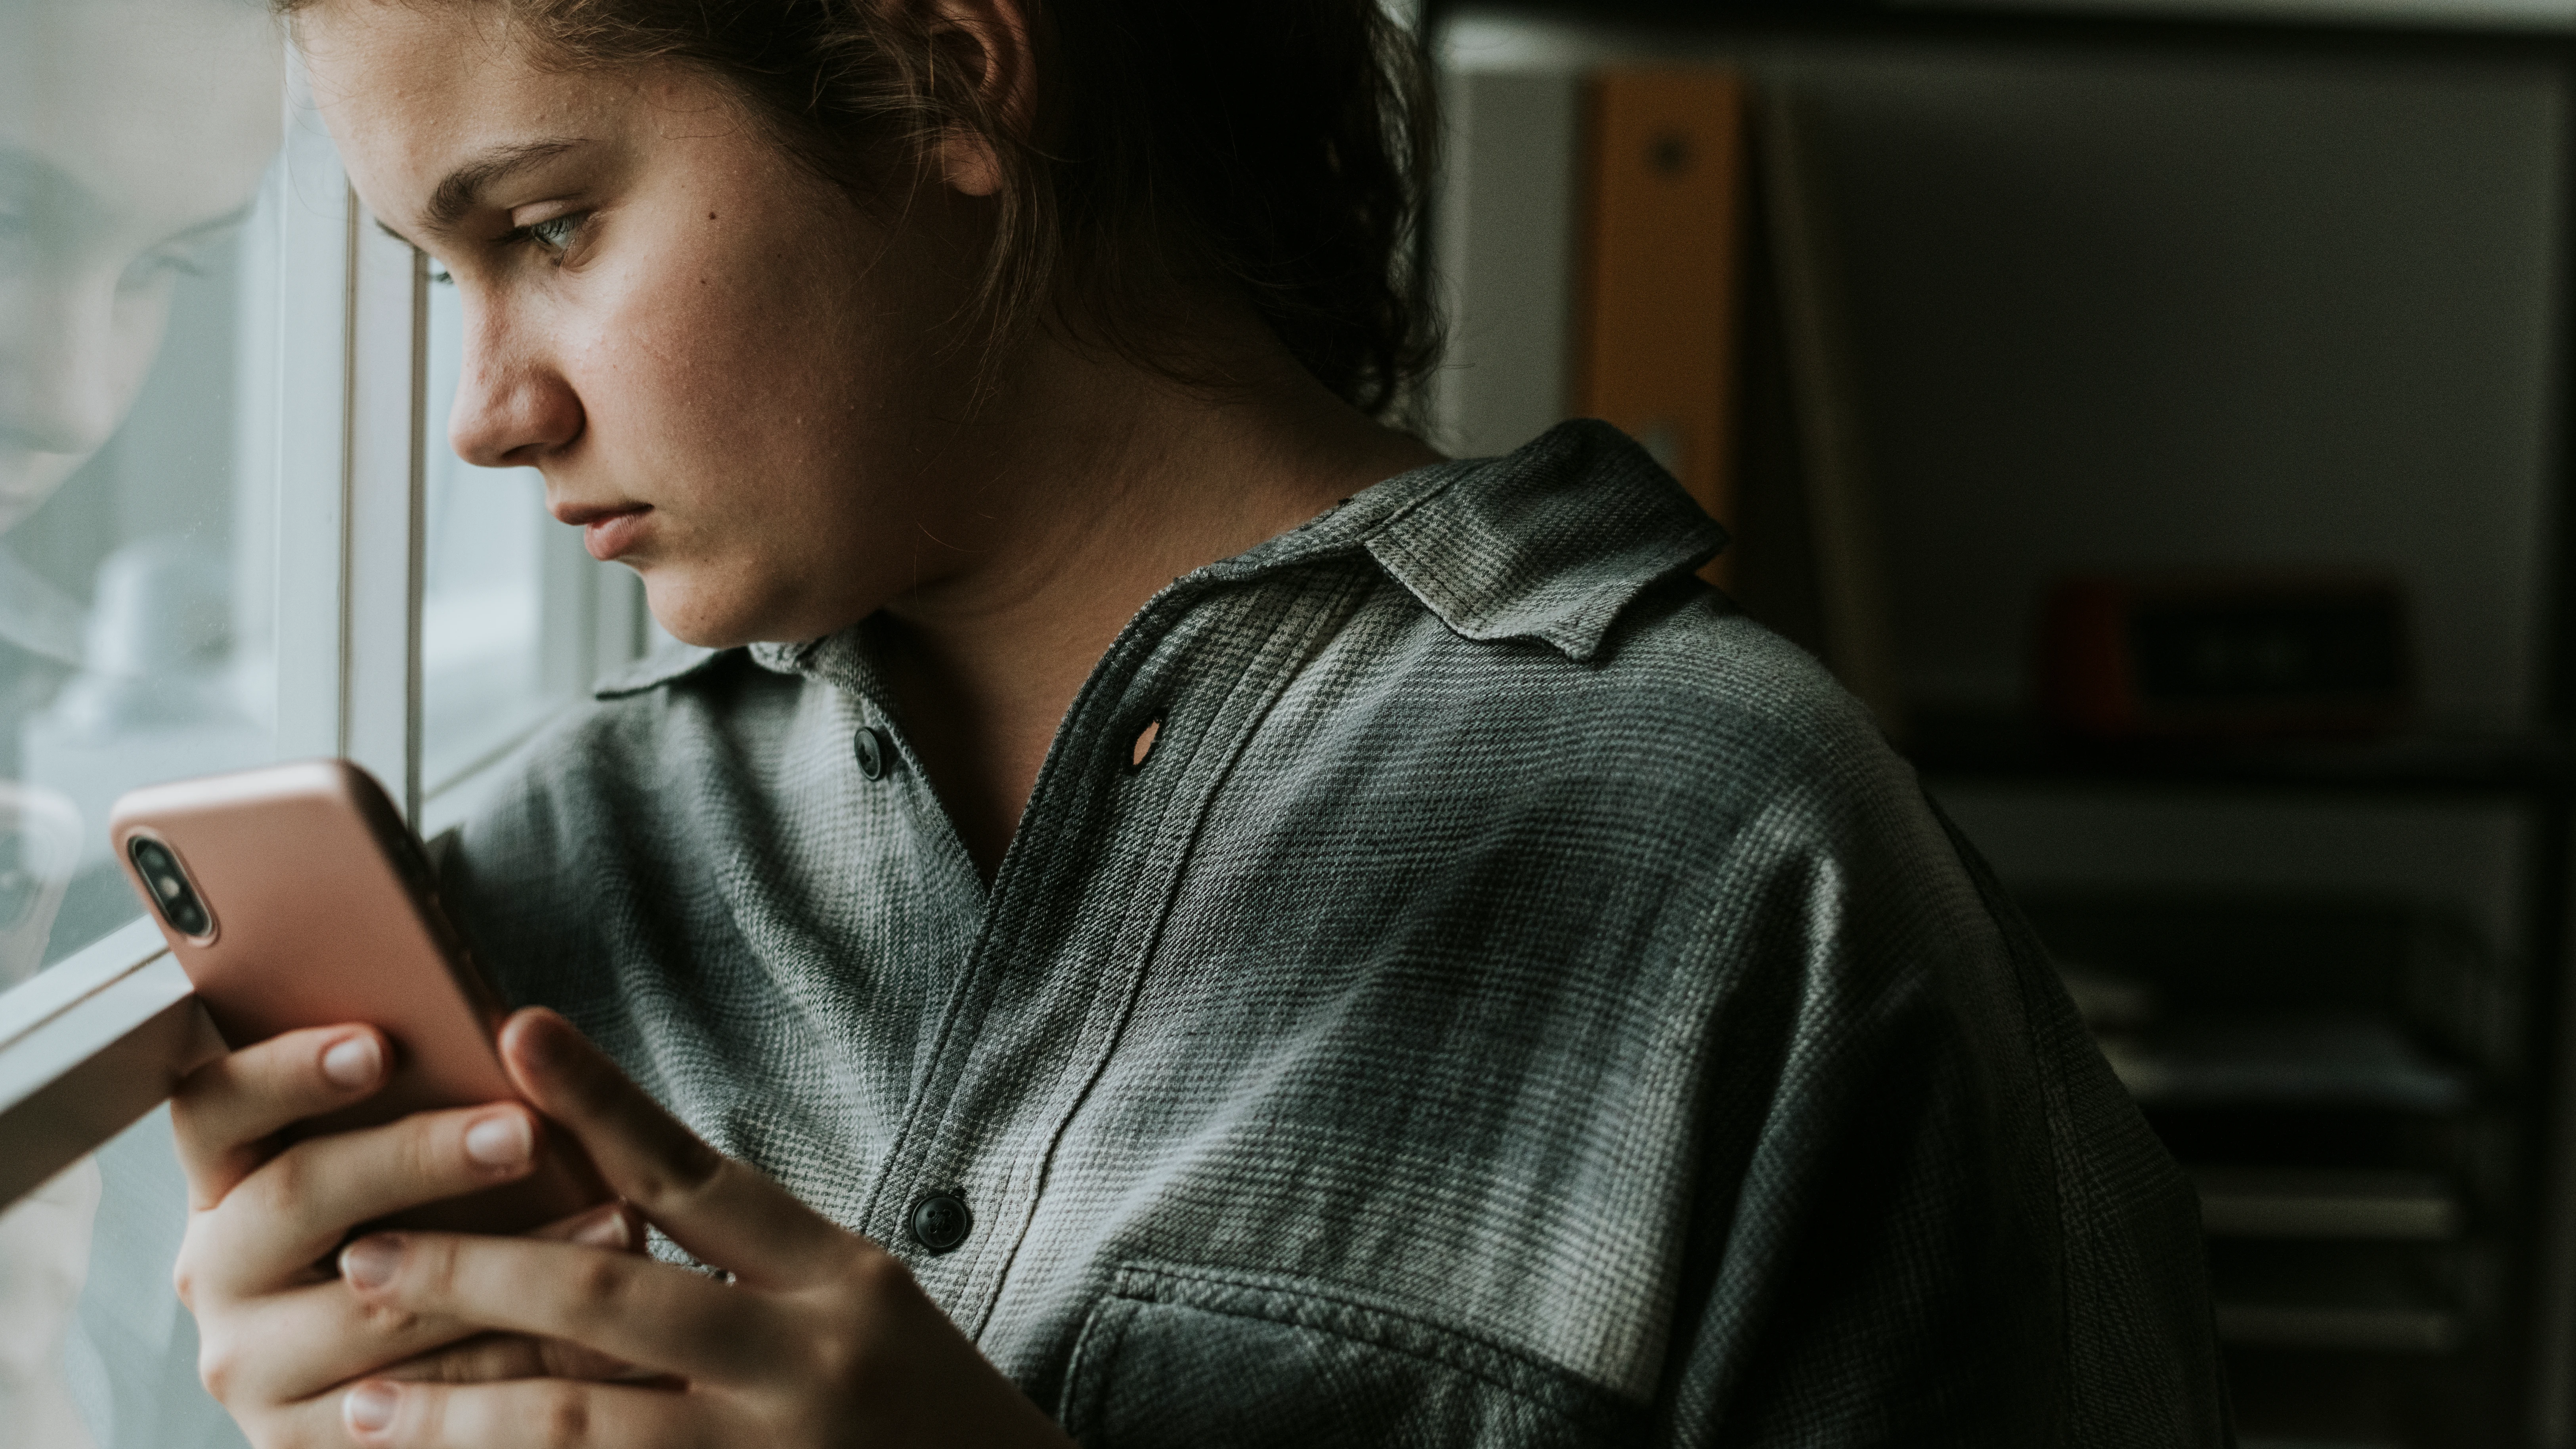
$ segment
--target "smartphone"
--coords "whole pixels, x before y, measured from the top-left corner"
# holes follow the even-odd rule
[[[229,1047],[238,1049],[290,1030],[363,1021],[382,1030],[392,1047],[389,1081],[369,1100],[294,1128],[297,1138],[378,1125],[409,1114],[517,1098],[494,1044],[503,1009],[441,905],[427,855],[377,781],[345,760],[321,760],[272,766],[142,788],[120,798],[110,817],[112,846]],[[554,1131],[546,1134],[536,1172],[518,1181],[403,1213],[369,1226],[516,1234],[581,1211],[611,1196],[576,1142]]]

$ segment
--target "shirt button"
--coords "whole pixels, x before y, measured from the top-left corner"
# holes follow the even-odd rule
[[[925,1195],[913,1205],[909,1218],[910,1231],[916,1242],[932,1254],[946,1254],[962,1244],[972,1228],[971,1215],[962,1200],[953,1194],[944,1192]]]
[[[865,778],[872,781],[880,779],[888,772],[888,750],[879,731],[871,727],[863,726],[856,731],[854,738],[854,750],[860,770]]]

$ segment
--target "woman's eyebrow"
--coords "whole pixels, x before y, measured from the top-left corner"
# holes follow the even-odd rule
[[[246,203],[232,211],[189,226],[172,235],[165,244],[188,244],[239,227],[248,220],[254,209],[255,203]]]
[[[498,182],[586,143],[579,139],[567,138],[520,143],[492,148],[452,170],[436,186],[421,219],[425,229],[434,233],[449,231],[481,202],[483,192]]]

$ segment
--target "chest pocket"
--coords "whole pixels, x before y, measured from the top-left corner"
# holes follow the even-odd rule
[[[1327,1448],[1334,1446],[1549,1449],[1636,1442],[1645,1423],[1642,1411],[1551,1366],[1416,1319],[1310,1292],[1280,1280],[1140,1265],[1123,1269],[1084,1323],[1072,1356],[1058,1422],[1086,1449]]]

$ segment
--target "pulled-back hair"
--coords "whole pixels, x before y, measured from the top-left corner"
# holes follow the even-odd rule
[[[1386,416],[1435,357],[1436,331],[1411,251],[1436,130],[1420,51],[1374,0],[1024,0],[1036,62],[1034,117],[1000,116],[929,0],[448,0],[498,18],[538,62],[576,68],[660,61],[690,65],[730,88],[793,156],[859,197],[877,196],[894,160],[927,160],[927,149],[959,127],[988,141],[1001,169],[994,244],[982,263],[981,310],[1005,334],[1059,303],[1130,355],[1156,362],[1149,320],[1158,295],[1176,281],[1235,285],[1287,348],[1327,388],[1373,415]],[[319,0],[273,0],[289,13]]]

